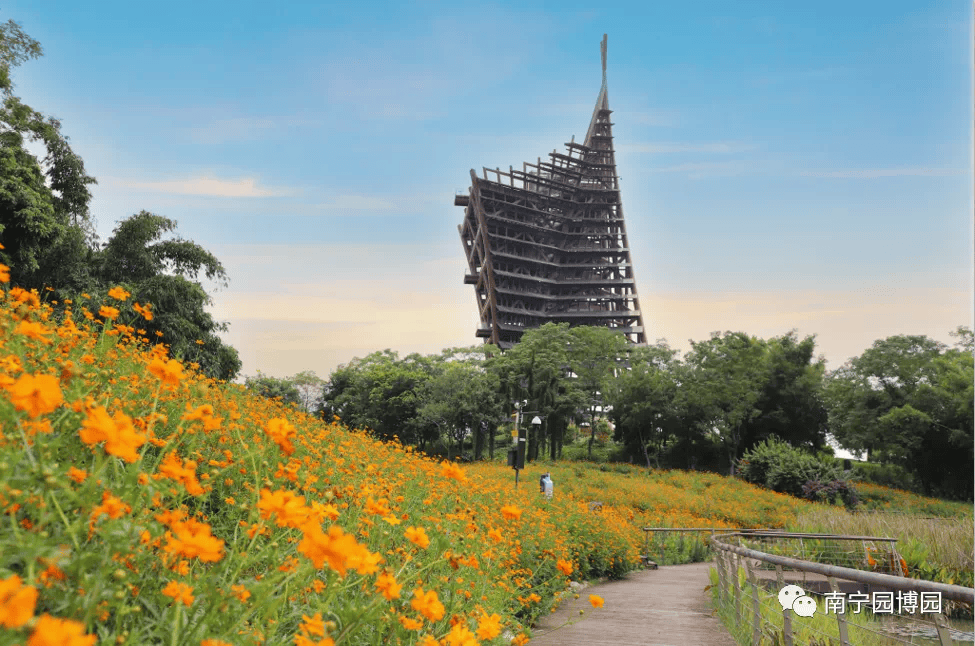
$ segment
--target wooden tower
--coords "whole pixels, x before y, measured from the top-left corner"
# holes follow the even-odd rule
[[[464,282],[474,286],[481,324],[475,335],[506,350],[517,343],[524,331],[551,322],[567,322],[571,325],[601,325],[622,332],[632,343],[645,343],[644,329],[625,226],[616,167],[606,79],[606,35],[601,42],[603,80],[584,143],[567,142],[565,153],[552,151],[547,162],[523,163],[523,170],[484,169],[481,178],[472,169],[469,193],[455,196],[455,205],[465,207],[463,224],[458,227],[469,266]]]

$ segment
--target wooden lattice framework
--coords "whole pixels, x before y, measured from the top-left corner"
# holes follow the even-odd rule
[[[601,43],[603,80],[584,143],[566,142],[566,153],[551,152],[548,162],[524,163],[522,170],[483,169],[483,178],[472,169],[469,193],[455,196],[455,205],[465,207],[464,222],[458,227],[469,266],[464,282],[474,286],[481,324],[475,335],[504,349],[516,344],[525,330],[551,322],[567,322],[571,325],[601,325],[622,332],[632,343],[646,343],[625,226],[616,167],[606,81],[606,35]]]

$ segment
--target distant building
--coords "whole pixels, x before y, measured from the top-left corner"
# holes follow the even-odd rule
[[[552,322],[567,322],[571,325],[601,325],[621,332],[634,343],[645,344],[645,335],[625,226],[616,166],[606,80],[606,35],[601,43],[603,80],[584,143],[566,142],[566,153],[551,152],[547,162],[523,163],[523,170],[484,169],[481,178],[472,169],[469,193],[455,196],[455,205],[465,207],[464,222],[458,227],[469,266],[464,283],[473,285],[481,323],[475,335],[504,349],[516,344],[525,331]]]

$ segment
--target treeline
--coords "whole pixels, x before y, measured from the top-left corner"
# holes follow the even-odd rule
[[[599,419],[612,420],[619,459],[661,468],[702,469],[734,472],[743,454],[772,439],[812,454],[831,454],[827,439],[864,456],[927,494],[966,499],[973,497],[973,339],[971,330],[958,327],[954,349],[922,336],[895,336],[876,341],[868,351],[828,373],[822,358],[815,355],[815,337],[798,338],[795,332],[765,340],[739,332],[714,333],[705,341],[692,341],[691,351],[683,358],[664,342],[638,348],[606,328],[578,327],[552,323],[526,332],[521,342],[503,354],[490,345],[448,350],[438,355],[401,357],[387,349],[337,368],[322,385],[318,402],[307,396],[308,374],[302,372],[306,406],[384,439],[400,441],[430,452],[481,459],[494,456],[498,436],[506,445],[514,411],[520,408],[528,438],[528,460],[560,458],[572,423],[588,427],[588,452],[591,457]],[[263,378],[250,384],[270,395],[284,396],[288,381]],[[541,425],[529,423],[537,415]]]
[[[104,245],[98,240],[89,206],[95,178],[87,174],[82,158],[74,152],[57,119],[32,109],[13,94],[12,68],[42,55],[42,47],[13,21],[0,25],[0,243],[0,262],[9,268],[11,285],[36,291],[63,313],[73,304],[73,316],[95,316],[83,307],[89,295],[100,301],[111,288],[122,285],[133,297],[119,311],[120,320],[137,320],[153,341],[167,344],[175,356],[197,365],[207,376],[231,380],[242,366],[235,349],[224,344],[217,335],[227,327],[215,321],[205,308],[212,301],[198,280],[203,277],[225,285],[228,276],[220,262],[201,246],[172,234],[177,226],[173,220],[144,211],[120,222]],[[46,154],[40,159],[27,149],[27,143],[39,144]],[[134,303],[153,305],[149,310],[134,311]]]

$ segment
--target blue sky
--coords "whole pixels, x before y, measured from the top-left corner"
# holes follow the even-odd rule
[[[87,3],[14,0],[3,5],[0,20],[16,19],[45,48],[45,56],[15,70],[16,93],[33,107],[56,117],[97,180],[92,208],[103,241],[118,221],[143,209],[178,220],[180,234],[213,251],[227,267],[231,286],[214,293],[214,315],[232,324],[226,339],[240,350],[244,374],[290,375],[305,369],[326,376],[340,364],[378,349],[427,352],[477,342],[474,289],[462,283],[466,264],[457,229],[463,217],[452,196],[469,186],[471,168],[518,166],[584,136],[601,83],[599,41],[607,32],[609,96],[628,232],[649,340],[664,338],[683,351],[713,331],[740,330],[765,338],[786,333],[814,334],[831,369],[892,334],[924,334],[948,343],[955,326],[973,324],[972,5],[968,2],[785,2],[521,3],[351,3],[343,9],[320,3]]]

